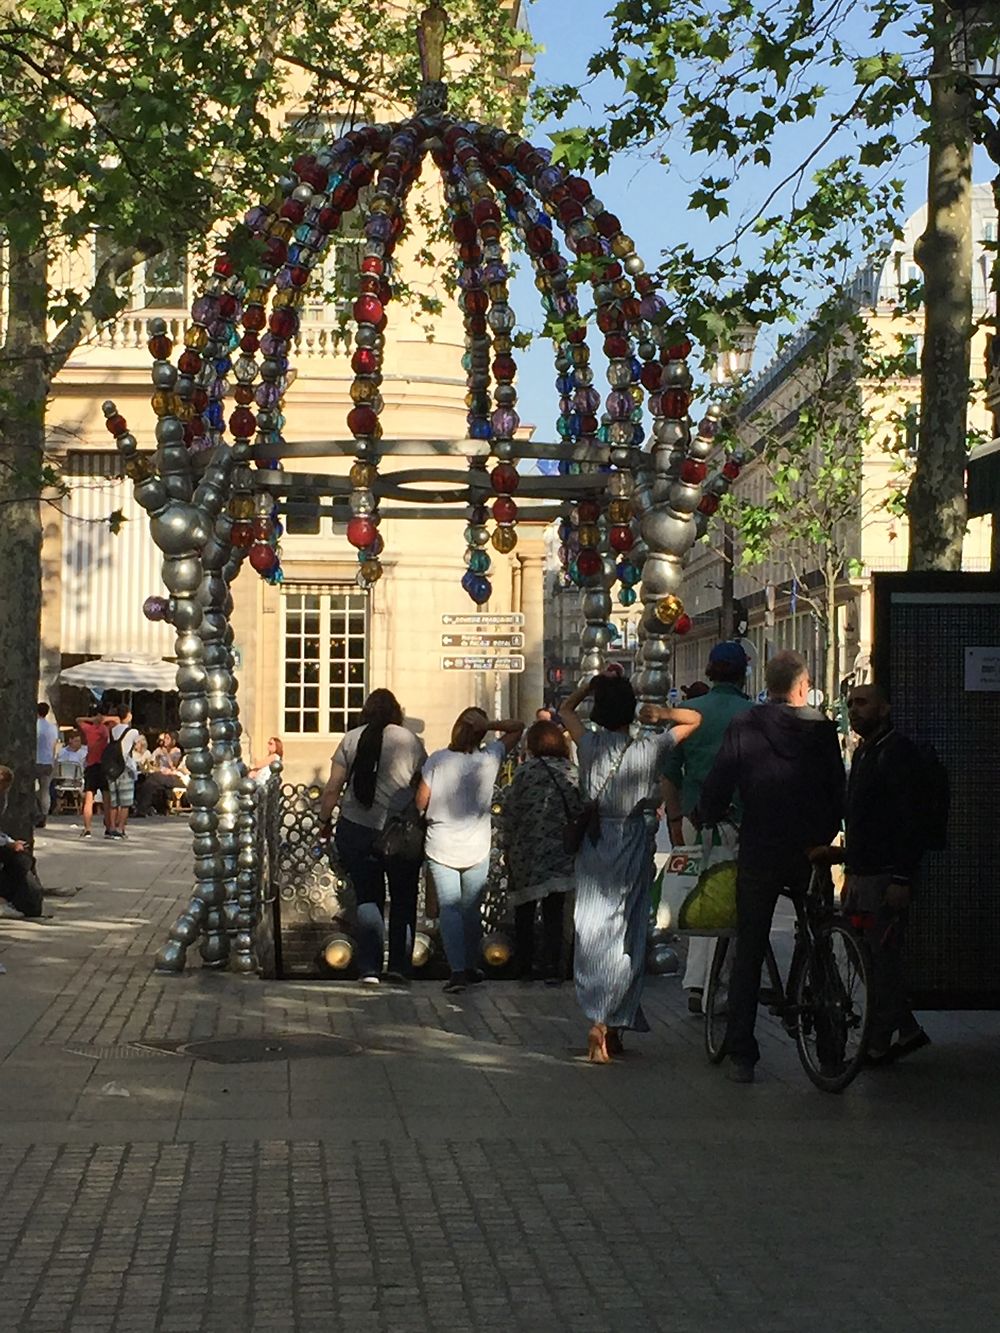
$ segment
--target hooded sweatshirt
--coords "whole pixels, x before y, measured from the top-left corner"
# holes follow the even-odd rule
[[[723,820],[737,793],[743,810],[740,828],[739,863],[742,868],[764,874],[801,875],[809,848],[828,844],[840,829],[844,800],[845,777],[835,724],[812,707],[794,707],[782,702],[769,702],[752,708],[734,718],[727,729],[722,746],[702,790],[698,813],[701,824],[712,825]]]

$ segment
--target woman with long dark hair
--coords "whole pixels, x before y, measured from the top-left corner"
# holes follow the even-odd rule
[[[491,808],[493,791],[502,760],[515,748],[524,724],[516,720],[491,721],[482,709],[473,707],[463,710],[453,726],[449,747],[434,752],[424,764],[416,798],[417,808],[426,811],[428,826],[425,850],[428,869],[438,900],[441,935],[451,974],[443,990],[455,994],[483,979],[478,964],[482,931],[481,906],[487,883],[492,835]],[[498,740],[483,744],[489,731],[499,732]]]
[[[690,709],[643,705],[637,719],[648,727],[661,723],[672,723],[672,729],[661,733],[645,730],[633,738],[631,728],[636,712],[636,697],[628,679],[600,675],[578,688],[560,707],[560,715],[579,752],[581,796],[597,805],[599,821],[596,837],[585,835],[576,856],[575,946],[574,969],[578,1002],[591,1023],[588,1039],[589,1060],[603,1064],[622,1051],[622,1030],[648,1031],[641,1003],[653,862],[652,812],[658,803],[658,772],[663,753],[685,739],[701,722],[700,714]],[[586,729],[575,711],[589,694],[594,698],[590,720],[596,730]]]
[[[398,982],[409,979],[416,914],[420,861],[383,857],[374,846],[390,814],[406,801],[427,754],[418,738],[403,725],[403,710],[392,692],[383,688],[372,691],[362,707],[361,725],[347,732],[333,756],[330,777],[320,799],[320,817],[328,834],[333,809],[340,805],[335,837],[336,852],[353,885],[357,902],[358,965],[361,983],[374,986],[380,983],[384,948],[386,881],[390,900],[388,970],[385,979]]]

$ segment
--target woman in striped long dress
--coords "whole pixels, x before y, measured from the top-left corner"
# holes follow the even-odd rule
[[[604,1064],[623,1050],[621,1036],[623,1029],[649,1030],[641,1005],[649,908],[649,890],[653,873],[653,812],[658,802],[657,775],[663,752],[684,740],[700,724],[700,715],[692,710],[643,705],[638,720],[648,726],[663,722],[674,724],[667,732],[643,731],[633,739],[630,733],[637,701],[629,681],[619,677],[597,676],[564,701],[559,713],[578,748],[581,796],[599,804],[600,830],[596,843],[586,834],[576,857],[575,976],[578,1001],[591,1024],[588,1039],[588,1059]],[[598,730],[587,730],[575,712],[586,696],[593,695],[591,718]]]

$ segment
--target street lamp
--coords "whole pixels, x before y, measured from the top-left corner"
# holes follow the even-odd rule
[[[728,338],[717,347],[710,374],[714,385],[733,389],[750,374],[759,326],[746,322],[737,325]],[[720,587],[721,596],[720,615],[720,638],[728,639],[734,636],[734,537],[732,525],[724,520],[722,526],[722,550],[723,566]]]

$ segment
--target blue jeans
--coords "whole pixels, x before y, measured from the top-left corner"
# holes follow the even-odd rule
[[[406,976],[410,975],[419,882],[420,862],[407,862],[379,857],[371,846],[379,830],[356,824],[342,817],[337,820],[335,832],[336,849],[354,888],[357,905],[357,923],[358,967],[360,976],[379,976],[382,971],[385,931],[384,917],[387,878],[390,898],[388,970]]]
[[[428,859],[427,864],[438,900],[440,929],[447,960],[453,973],[475,968],[479,959],[482,931],[481,905],[485,892],[489,868],[489,855],[481,861],[469,868],[455,869]]]

